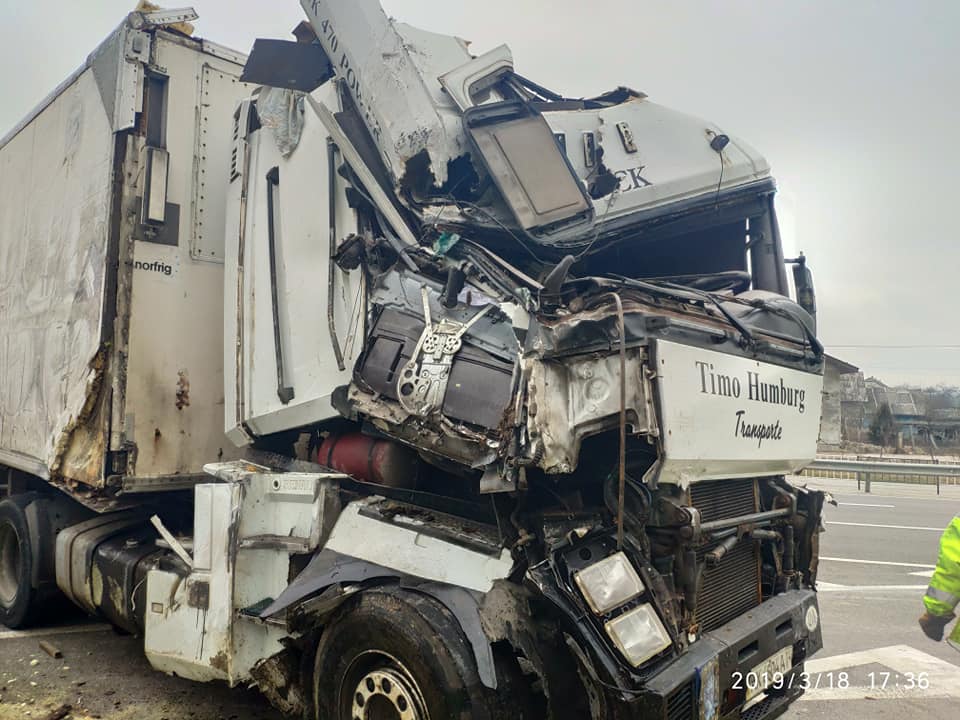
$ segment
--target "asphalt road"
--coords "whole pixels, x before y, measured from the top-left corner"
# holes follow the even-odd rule
[[[856,490],[856,482],[803,480],[832,492],[840,507],[828,507],[821,552],[821,607],[826,647],[808,664],[810,684],[820,683],[784,716],[790,720],[844,717],[848,719],[921,717],[925,720],[957,720],[960,700],[960,654],[944,643],[933,643],[921,634],[915,622],[922,609],[921,598],[935,560],[940,531],[960,509],[960,487],[947,487],[939,499],[931,487],[875,483],[870,496]],[[69,704],[72,720],[280,720],[284,717],[270,708],[256,691],[198,684],[152,672],[142,653],[141,642],[67,611],[57,621],[57,626],[19,634],[0,628],[0,720],[58,719],[57,709]],[[63,659],[52,659],[39,648],[39,640],[51,641],[63,652]]]
[[[826,530],[821,542],[820,597],[825,648],[808,663],[809,681],[821,686],[808,692],[784,717],[791,719],[835,718],[838,713],[850,719],[921,717],[925,720],[956,720],[960,715],[960,654],[947,644],[930,641],[920,631],[915,621],[923,611],[922,597],[936,560],[940,533],[960,510],[960,487],[944,487],[939,498],[934,487],[874,482],[871,495],[857,490],[856,481],[808,480],[810,486],[829,490],[840,505],[826,509]],[[845,673],[849,686],[841,687],[840,673]]]

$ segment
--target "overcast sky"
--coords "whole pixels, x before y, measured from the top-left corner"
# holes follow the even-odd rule
[[[953,221],[960,154],[960,44],[960,3],[955,0],[807,0],[803,2],[756,0],[590,0],[491,0],[441,3],[434,0],[382,0],[388,13],[414,25],[467,38],[479,53],[505,42],[511,46],[519,73],[570,96],[593,95],[622,84],[642,90],[657,102],[709,119],[754,146],[768,158],[781,187],[779,203],[786,253],[805,252],[816,275],[821,336],[832,353],[889,382],[960,383],[960,236]],[[133,0],[6,2],[0,50],[0,136],[72,71],[135,4]],[[196,0],[198,35],[247,52],[255,37],[286,37],[303,16],[297,0]],[[910,349],[849,346],[906,346]]]

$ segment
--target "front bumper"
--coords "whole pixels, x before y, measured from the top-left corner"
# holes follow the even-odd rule
[[[796,590],[780,594],[714,631],[705,634],[682,655],[664,667],[645,683],[641,693],[629,702],[630,714],[636,717],[667,720],[700,720],[700,670],[716,657],[719,663],[720,710],[713,720],[764,720],[777,717],[803,692],[801,676],[805,659],[822,647],[822,637],[819,622],[812,632],[806,627],[805,618],[809,607],[818,605],[816,593],[809,590]],[[735,689],[734,684],[744,688],[746,676],[764,660],[786,647],[793,648],[792,671],[795,678],[784,683],[785,690],[768,692],[767,696],[744,710],[745,689]]]

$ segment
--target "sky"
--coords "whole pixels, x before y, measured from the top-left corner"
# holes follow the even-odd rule
[[[624,84],[646,92],[654,101],[709,120],[765,154],[780,185],[778,208],[787,256],[803,250],[814,273],[817,291],[819,332],[829,352],[890,383],[960,384],[960,235],[952,224],[960,156],[960,46],[954,39],[960,23],[960,3],[955,0],[807,0],[798,3],[779,0],[493,0],[439,3],[435,0],[382,0],[387,13],[412,25],[469,39],[476,55],[507,42],[519,73],[568,96],[591,96]],[[17,2],[2,0],[4,21],[0,37],[0,136],[73,71],[134,5],[133,0]],[[195,0],[197,35],[248,52],[255,37],[284,37],[304,17],[297,0]]]

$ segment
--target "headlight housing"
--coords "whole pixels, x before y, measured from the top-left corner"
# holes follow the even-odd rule
[[[671,645],[671,639],[652,606],[648,604],[643,604],[605,623],[605,630],[618,649],[633,666],[638,667]]]
[[[618,552],[575,573],[574,580],[593,611],[599,615],[605,614],[637,597],[644,592],[645,586],[636,571],[623,552]]]

